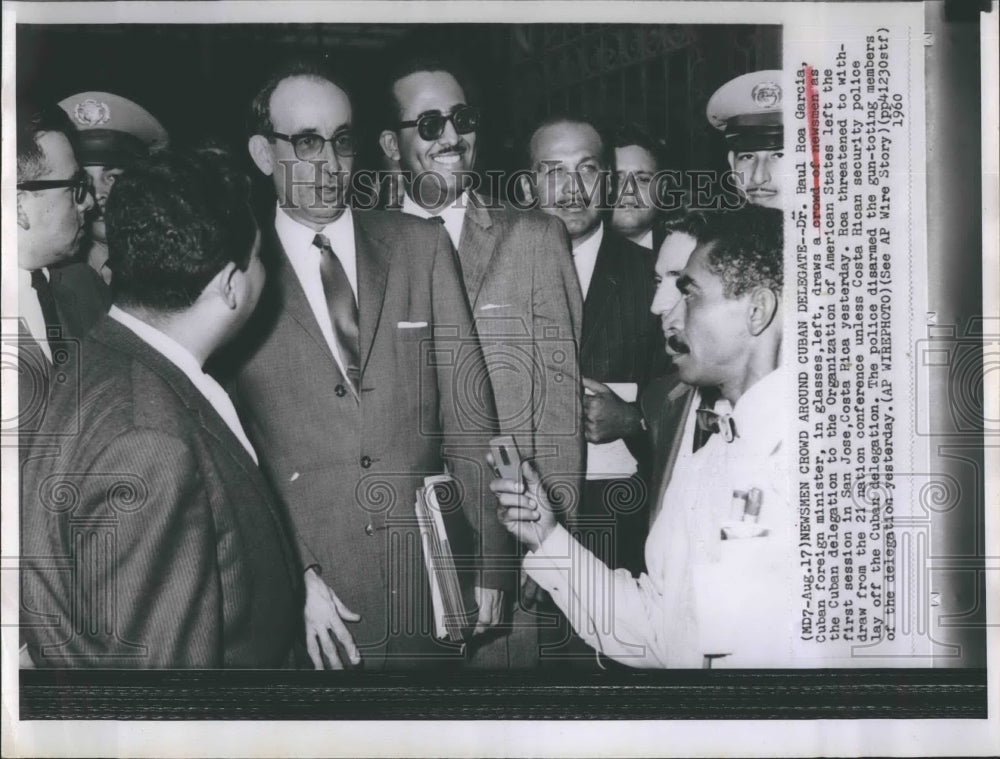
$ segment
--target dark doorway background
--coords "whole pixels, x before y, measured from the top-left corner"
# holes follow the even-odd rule
[[[663,143],[669,169],[725,169],[725,149],[720,135],[706,123],[705,106],[714,89],[729,79],[751,70],[781,67],[781,26],[744,25],[468,24],[283,24],[159,25],[119,24],[115,25],[18,25],[17,30],[17,88],[39,99],[57,100],[82,90],[107,90],[133,99],[159,117],[176,145],[214,137],[245,156],[244,118],[251,97],[274,64],[296,54],[325,55],[338,69],[352,89],[356,124],[363,148],[357,168],[381,168],[373,118],[387,65],[400,50],[416,47],[457,56],[478,80],[487,117],[479,138],[479,168],[512,170],[523,167],[522,147],[534,124],[555,110],[580,109],[608,127],[624,121],[636,121]]]

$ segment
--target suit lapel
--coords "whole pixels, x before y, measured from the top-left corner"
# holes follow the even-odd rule
[[[371,353],[384,304],[388,273],[393,251],[372,223],[374,215],[370,214],[353,213],[358,283],[359,329],[359,345],[361,356],[361,375],[363,376]]]
[[[584,302],[583,317],[584,326],[581,347],[581,353],[588,349],[597,331],[594,326],[601,323],[604,312],[615,297],[621,277],[616,273],[616,256],[610,232],[606,228],[598,253],[587,296]]]
[[[479,204],[467,198],[468,205],[465,214],[458,253],[471,310],[475,313],[476,304],[484,282],[498,245],[498,239],[487,208],[481,207],[482,199],[478,198]]]
[[[73,338],[82,338],[101,315],[107,312],[110,307],[110,290],[97,273],[83,262],[73,262],[49,269],[51,290],[64,335]]]

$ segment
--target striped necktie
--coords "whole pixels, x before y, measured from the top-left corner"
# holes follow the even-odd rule
[[[321,252],[320,274],[334,335],[347,375],[347,379],[358,389],[360,374],[358,308],[356,300],[344,267],[332,248],[327,237],[322,234],[316,234],[313,243]]]

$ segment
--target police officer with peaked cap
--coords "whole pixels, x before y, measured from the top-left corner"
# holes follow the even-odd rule
[[[61,101],[58,105],[68,114],[78,131],[77,157],[80,163],[91,177],[97,202],[90,228],[90,243],[85,245],[88,263],[109,283],[112,274],[107,266],[108,251],[103,214],[107,198],[116,178],[136,159],[168,145],[168,135],[161,123],[145,109],[128,99],[112,93],[92,91],[75,94]]]
[[[712,126],[723,132],[729,149],[728,161],[735,174],[737,185],[750,203],[779,209],[783,207],[781,191],[784,157],[782,70],[763,70],[745,74],[730,80],[716,91],[709,100],[706,111],[707,117]]]

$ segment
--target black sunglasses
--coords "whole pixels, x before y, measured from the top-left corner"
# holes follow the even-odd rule
[[[330,138],[325,138],[318,134],[312,133],[303,133],[288,135],[276,132],[270,132],[269,136],[289,142],[292,146],[294,153],[299,160],[312,160],[318,158],[322,155],[326,142],[330,142],[336,155],[343,157],[352,157],[356,155],[356,147],[353,134],[347,130],[335,134]]]
[[[400,122],[398,128],[416,127],[419,135],[423,140],[430,141],[438,139],[444,131],[446,123],[451,121],[457,134],[464,135],[476,131],[479,125],[481,116],[481,109],[473,106],[462,105],[455,108],[452,113],[446,115],[436,111],[422,114],[415,120]]]
[[[80,170],[72,178],[60,180],[33,180],[17,183],[16,187],[18,190],[33,191],[62,188],[72,188],[74,200],[77,204],[83,203],[88,195],[92,190],[91,178],[84,170]]]

